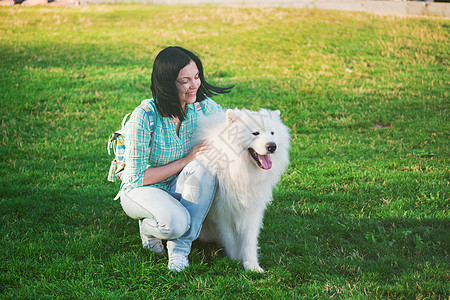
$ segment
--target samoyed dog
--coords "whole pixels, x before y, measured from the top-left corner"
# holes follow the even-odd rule
[[[260,272],[265,272],[259,265],[258,258],[258,237],[262,224],[264,212],[268,203],[272,200],[272,191],[279,181],[289,162],[289,155],[290,139],[289,130],[281,121],[280,112],[263,109],[257,112],[247,110],[230,109],[200,119],[198,128],[194,140],[209,145],[208,150],[202,152],[198,157],[205,167],[217,176],[218,185],[214,201],[204,222],[199,239],[208,242],[215,241],[220,243],[224,248],[227,256],[241,261],[245,269]]]

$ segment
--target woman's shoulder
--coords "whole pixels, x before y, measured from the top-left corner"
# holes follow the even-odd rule
[[[199,102],[195,104],[199,104],[204,114],[208,115],[208,114],[222,110],[221,106],[211,99],[212,98],[207,97],[206,99],[200,102]]]
[[[147,99],[145,100],[144,100],[136,107],[131,115],[130,120],[131,122],[131,120],[136,123],[143,123],[154,122],[156,117],[157,117],[157,112],[155,104],[153,99]]]
[[[154,99],[152,98],[150,99],[146,99],[141,102],[139,106],[136,107],[136,110],[141,110],[145,112],[152,111],[150,112],[155,112],[157,111]]]
[[[150,115],[155,116],[155,115],[157,112],[156,106],[154,100],[152,99],[145,99],[136,107],[133,113],[134,114],[135,114],[138,116],[146,115]]]

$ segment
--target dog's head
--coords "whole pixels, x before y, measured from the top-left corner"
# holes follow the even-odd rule
[[[245,110],[230,109],[226,111],[226,118],[230,131],[235,134],[233,142],[238,144],[238,147],[243,151],[247,151],[249,159],[258,167],[265,170],[271,169],[280,152],[285,152],[281,155],[286,156],[289,148],[289,129],[282,123],[279,110],[273,111],[265,109],[256,112]]]

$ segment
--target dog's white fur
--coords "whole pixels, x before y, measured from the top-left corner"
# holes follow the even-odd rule
[[[289,162],[289,152],[290,142],[289,129],[282,123],[279,111],[272,111],[263,109],[257,112],[245,110],[230,109],[225,112],[221,112],[199,120],[198,131],[194,137],[195,142],[202,142],[209,145],[210,149],[201,153],[198,157],[210,171],[217,175],[218,185],[215,197],[211,208],[204,222],[200,236],[200,240],[207,241],[216,241],[223,245],[226,253],[230,258],[240,260],[243,264],[245,269],[260,272],[265,271],[259,266],[258,257],[258,237],[262,224],[263,216],[267,205],[272,199],[272,191],[279,181]],[[264,157],[264,169],[256,163],[249,152],[248,148],[253,148],[259,155],[270,155],[271,163]],[[277,149],[272,153],[268,150],[273,150],[273,142]],[[267,149],[269,142],[272,148]]]

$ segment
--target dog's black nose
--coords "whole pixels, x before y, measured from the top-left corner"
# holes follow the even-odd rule
[[[277,147],[277,145],[275,143],[271,142],[270,142],[266,144],[266,148],[270,153],[274,153]]]

